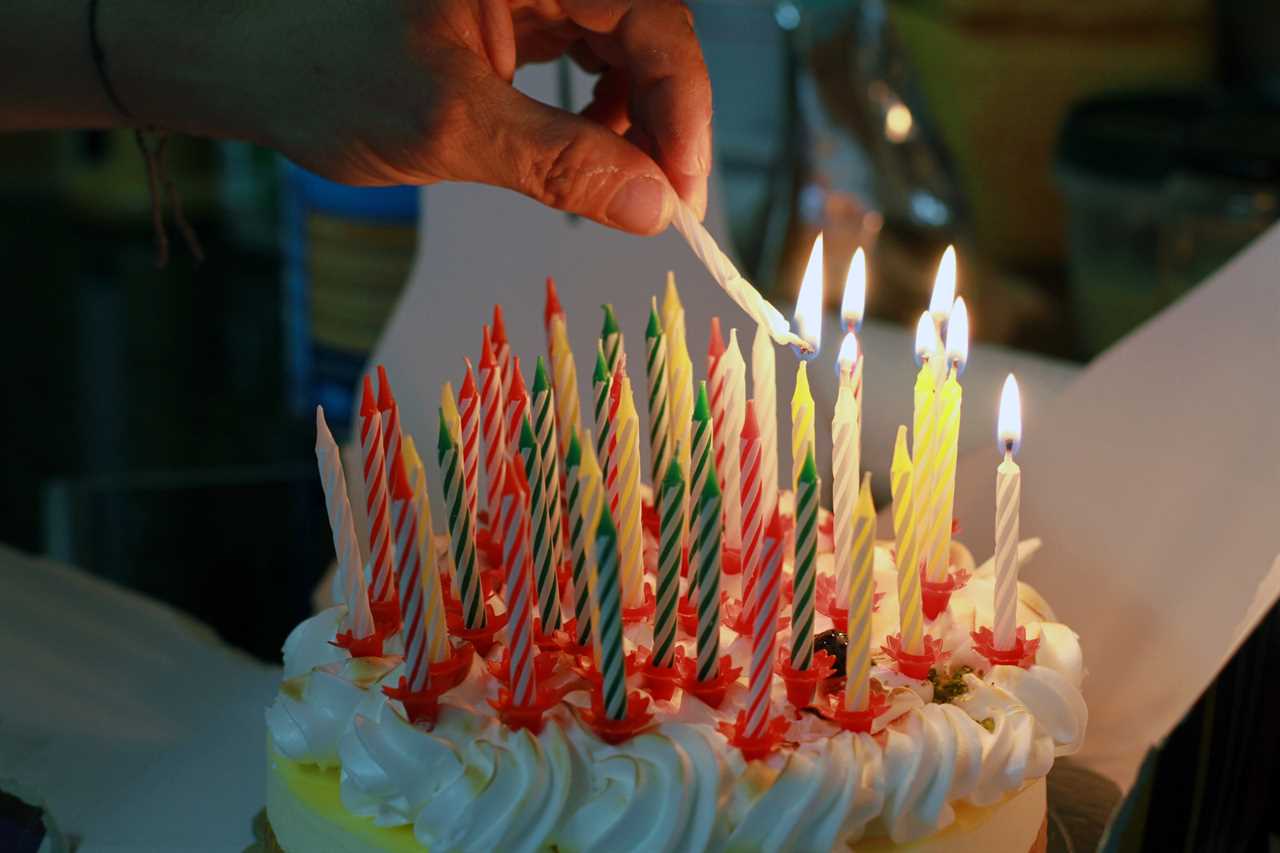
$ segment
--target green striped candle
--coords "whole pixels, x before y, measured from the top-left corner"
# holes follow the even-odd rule
[[[655,485],[661,482],[671,459],[669,392],[666,342],[658,312],[655,298],[652,303],[646,335],[646,373],[648,384],[648,391],[651,463],[652,481]]]
[[[721,496],[713,460],[709,460],[710,472],[705,478],[696,507],[692,531],[694,541],[692,563],[696,572],[697,644],[697,680],[704,682],[719,676],[721,539]]]
[[[591,611],[588,584],[588,512],[585,504],[582,471],[582,446],[577,431],[573,431],[570,436],[565,458],[566,472],[567,501],[570,523],[570,535],[569,544],[572,560],[574,607],[577,634],[574,641],[581,646],[587,646],[591,641]]]
[[[475,543],[458,446],[454,443],[444,412],[441,407],[438,444],[438,461],[442,472],[441,481],[448,518],[451,550],[460,589],[453,592],[461,599],[464,625],[468,631],[486,627],[486,617],[479,573],[477,569]]]
[[[602,344],[598,343],[593,378],[594,406],[594,419],[596,431],[596,454],[598,459],[604,460],[607,466],[609,433],[610,431],[609,404],[612,379],[612,374],[605,356]]]
[[[715,472],[713,441],[714,426],[712,420],[706,382],[700,381],[692,419],[692,453],[691,457],[692,471],[689,486],[691,499],[700,499],[708,473]],[[698,582],[698,574],[695,569],[689,576],[689,596],[692,601]],[[690,506],[690,516],[696,516],[696,506]],[[693,551],[692,532],[690,550]]]
[[[654,641],[652,662],[654,666],[668,668],[674,666],[674,658],[677,616],[677,604],[682,556],[682,535],[685,521],[684,478],[677,459],[673,457],[661,482],[660,493],[660,529],[658,563],[658,587],[654,631]]]
[[[807,670],[811,667],[813,656],[814,601],[818,536],[818,514],[820,487],[812,447],[809,447],[797,480],[795,522],[794,591],[792,610],[792,630],[791,665],[794,669]]]
[[[553,566],[558,569],[565,560],[565,544],[563,540],[561,485],[559,466],[559,445],[557,436],[555,400],[549,375],[543,358],[539,356],[536,362],[533,390],[533,422],[541,459],[543,485],[545,490]]]
[[[600,619],[601,665],[603,701],[606,717],[612,720],[625,720],[627,715],[627,701],[625,655],[621,615],[620,560],[617,529],[606,506],[600,516],[595,539],[595,551],[598,573],[597,590]]]
[[[530,487],[530,514],[532,529],[532,542],[539,617],[543,633],[548,634],[560,627],[560,611],[556,568],[552,558],[551,539],[547,508],[547,498],[542,475],[541,450],[528,415],[522,421],[519,447],[525,475]]]
[[[604,304],[602,307],[604,315],[600,341],[610,375],[615,372],[620,362],[625,363],[625,354],[623,338],[612,304]]]

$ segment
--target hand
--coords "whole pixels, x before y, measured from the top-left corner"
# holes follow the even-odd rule
[[[256,134],[303,166],[335,180],[363,185],[472,181],[514,189],[545,204],[639,234],[656,234],[668,226],[677,193],[704,215],[711,156],[711,89],[688,9],[680,0],[323,0],[319,2],[258,4],[242,16],[250,39],[267,41],[249,55],[247,91],[257,91]],[[565,53],[600,76],[591,102],[579,116],[532,100],[510,85],[519,64],[548,60]]]

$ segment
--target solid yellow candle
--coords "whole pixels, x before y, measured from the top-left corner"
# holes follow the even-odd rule
[[[903,646],[909,654],[923,653],[923,618],[919,563],[915,556],[918,542],[912,505],[913,464],[907,448],[907,426],[901,425],[897,432],[891,469],[894,532],[896,541],[900,633]]]
[[[794,391],[791,401],[792,436],[791,440],[792,460],[792,487],[794,491],[806,457],[811,452],[816,453],[815,442],[815,405],[810,389],[807,374],[807,363],[802,361],[798,364]]]

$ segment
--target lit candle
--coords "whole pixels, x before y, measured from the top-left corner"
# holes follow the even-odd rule
[[[863,476],[856,507],[854,525],[853,571],[847,602],[848,609],[845,711],[863,711],[868,707],[871,658],[871,629],[874,594],[873,572],[876,518],[870,487],[871,473]]]
[[[747,737],[762,737],[770,720],[771,694],[776,654],[778,612],[781,587],[784,534],[776,516],[771,520],[764,544],[765,552],[760,569],[761,573],[757,585],[758,604],[752,620],[752,654],[749,675],[747,721],[744,731]]]
[[[361,407],[361,441],[366,502],[366,515],[369,525],[369,552],[372,565],[372,603],[384,603],[394,601],[395,592],[390,535],[390,510],[382,436],[381,416],[375,403],[370,378],[366,375],[364,379]]]
[[[700,682],[711,681],[720,675],[719,635],[720,631],[720,590],[722,523],[720,492],[713,459],[707,459],[709,470],[703,480],[692,525],[693,547],[692,564],[698,578],[695,589],[697,620],[696,646],[697,650],[697,677]]]
[[[548,341],[548,352],[551,364],[551,374],[555,403],[557,429],[561,459],[566,455],[570,437],[581,429],[580,402],[575,364],[567,333],[567,321],[552,278],[548,277],[546,281],[546,301],[544,319]]]
[[[508,456],[513,459],[519,459],[519,439],[523,423],[530,410],[530,397],[522,375],[519,356],[512,355],[510,359],[511,368],[509,380],[506,384],[505,413],[505,421],[504,432]]]
[[[460,413],[459,417],[460,429],[459,439],[462,476],[467,508],[470,516],[470,526],[473,531],[477,529],[477,510],[479,483],[479,440],[481,413],[480,399],[470,359],[464,358],[465,374],[459,393]]]
[[[539,447],[543,487],[546,498],[548,530],[553,567],[558,571],[565,558],[565,546],[563,534],[560,468],[558,458],[560,447],[557,437],[552,385],[543,359],[540,355],[536,361],[533,391],[533,413],[532,420]]]
[[[801,282],[797,297],[794,315],[796,332],[811,347],[811,352],[800,356],[808,360],[815,357],[820,347],[822,324],[823,294],[825,269],[824,261],[823,236],[820,232],[812,247]]]
[[[802,361],[797,366],[795,387],[791,401],[791,416],[792,434],[791,439],[792,461],[792,486],[794,491],[806,457],[815,451],[815,406],[807,378],[807,363]]]
[[[509,615],[507,626],[507,644],[509,652],[509,679],[513,705],[520,707],[531,706],[536,692],[536,675],[534,669],[532,613],[530,589],[532,568],[529,546],[530,525],[527,504],[528,494],[520,464],[507,458],[502,479],[501,514],[502,552],[503,566],[506,572],[506,604]]]
[[[671,668],[674,664],[677,611],[682,555],[681,537],[686,524],[684,499],[685,489],[684,478],[677,459],[673,457],[660,484],[658,504],[660,509],[657,595],[652,662],[654,666]]]
[[[1004,458],[997,469],[995,579],[994,621],[993,640],[997,650],[1013,650],[1016,640],[1019,560],[1018,556],[1021,472],[1013,457],[1021,441],[1021,411],[1019,391],[1015,378],[1010,373],[1002,389],[998,420],[998,440]]]
[[[533,563],[535,587],[538,598],[538,614],[542,632],[547,635],[560,627],[560,612],[557,576],[552,547],[547,498],[542,469],[541,449],[530,420],[526,417],[522,424],[518,446],[526,480],[529,484]]]
[[[649,431],[652,481],[655,486],[662,480],[671,458],[671,440],[667,348],[655,298],[652,302],[646,333],[646,372],[648,394]]]
[[[919,562],[915,557],[917,536],[912,505],[913,465],[907,446],[907,427],[899,426],[896,438],[891,469],[894,532],[896,541],[896,553],[901,644],[909,654],[923,653],[923,617]]]
[[[858,247],[853,256],[846,280],[842,297],[841,311],[843,328],[849,333],[860,329],[865,311],[867,276],[865,255],[862,247]]]
[[[338,573],[344,593],[344,602],[347,607],[346,624],[353,638],[364,638],[373,635],[375,628],[369,605],[361,558],[339,449],[325,421],[322,407],[316,406],[316,454],[338,566]]]
[[[643,605],[643,542],[642,511],[639,492],[641,477],[639,446],[639,421],[629,380],[621,365],[614,376],[610,402],[611,428],[615,433],[614,450],[605,477],[609,498],[610,511],[614,513],[619,535],[620,556],[622,567],[622,598],[624,607],[633,608]]]
[[[502,490],[502,479],[505,472],[506,451],[505,440],[505,399],[502,387],[502,373],[493,350],[488,326],[484,326],[481,355],[479,364],[481,387],[481,429],[484,445],[483,459],[487,490],[486,501],[488,525],[492,531],[498,528]]]
[[[916,336],[916,353],[922,364],[915,381],[912,439],[913,477],[912,484],[914,527],[920,540],[913,558],[919,561],[927,559],[929,546],[927,538],[931,522],[930,513],[932,492],[938,460],[937,447],[936,372],[937,348],[937,332],[932,318],[926,311],[918,322]]]
[[[456,573],[456,581],[453,594],[461,601],[464,627],[468,630],[484,628],[487,622],[480,576],[477,570],[473,518],[466,508],[466,489],[457,445],[450,434],[443,410],[440,411],[437,457],[441,472],[441,481],[450,534],[450,548]]]
[[[756,597],[760,592],[758,584],[763,556],[763,536],[766,520],[763,513],[761,474],[761,441],[755,414],[754,401],[747,401],[743,425],[739,433],[738,452],[740,476],[741,542],[741,564],[744,587],[742,601],[748,620],[758,604]]]
[[[930,301],[928,312],[933,320],[937,333],[941,336],[950,315],[956,296],[957,272],[956,255],[954,247],[949,245],[940,260]]]
[[[500,304],[495,304],[493,312],[492,341],[494,348],[494,353],[499,365],[504,399],[508,399],[511,391],[511,380],[513,372],[512,353],[508,338],[506,333],[503,312]],[[509,445],[515,446],[517,433],[506,432]]]
[[[812,666],[817,547],[820,485],[813,453],[808,452],[801,469],[797,485],[794,546],[794,594],[792,608],[792,636],[791,665],[794,669],[807,670]]]
[[[417,522],[412,490],[405,472],[404,459],[398,456],[392,467],[393,524],[396,534],[397,576],[399,580],[399,599],[402,618],[402,636],[404,640],[404,667],[409,689],[414,692],[424,691],[429,682],[429,666],[430,660],[424,610],[423,584],[419,549],[417,545]]]
[[[745,363],[739,346],[735,330],[731,330],[729,343],[723,356],[717,364],[717,373],[723,375],[726,401],[724,409],[725,415],[724,431],[726,447],[731,451],[724,454],[724,469],[720,472],[724,487],[725,538],[724,547],[740,551],[742,538],[742,526],[740,484],[740,458],[738,453],[732,452],[740,436],[745,418],[746,399],[745,390]],[[716,424],[717,437],[721,434],[720,424]]]
[[[604,709],[607,717],[613,720],[624,720],[627,714],[627,700],[625,654],[621,616],[622,600],[620,585],[620,555],[618,533],[609,511],[605,509],[600,516],[595,539],[595,552],[598,575],[596,587],[599,602],[602,688]]]
[[[968,317],[964,299],[956,299],[948,324],[946,340],[946,360],[951,366],[946,380],[937,393],[939,463],[934,490],[936,501],[930,516],[928,568],[929,580],[936,582],[945,580],[950,565],[951,533],[953,516],[959,431],[962,401],[962,388],[958,380],[966,362],[968,349]]]
[[[422,576],[421,583],[425,591],[425,621],[427,628],[427,651],[429,660],[434,664],[448,659],[449,652],[439,568],[434,541],[434,532],[424,463],[419,455],[412,435],[404,435],[402,449],[402,461],[412,492],[412,499],[416,514],[416,543]]]
[[[852,393],[850,385],[842,384],[838,391],[832,424],[833,456],[833,530],[835,545],[836,600],[841,603],[847,600],[853,561],[854,518],[859,486],[857,431]]]
[[[762,454],[762,496],[765,518],[771,519],[776,511],[778,499],[777,398],[774,347],[768,328],[762,324],[757,326],[752,345],[752,391],[760,434]]]
[[[623,337],[612,304],[604,304],[603,309],[604,317],[600,339],[601,344],[609,371],[612,373],[616,371],[620,363],[625,364],[625,353]]]

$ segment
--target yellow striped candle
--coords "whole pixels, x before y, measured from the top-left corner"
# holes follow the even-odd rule
[[[930,508],[938,464],[935,362],[937,355],[937,335],[932,317],[926,312],[917,324],[916,351],[922,363],[915,382],[912,439],[913,475],[912,484],[914,527],[921,540],[919,552],[921,558],[927,558],[927,534],[931,523]]]
[[[402,454],[417,513],[417,544],[422,572],[421,582],[425,591],[425,612],[424,617],[427,628],[427,651],[429,662],[438,663],[448,659],[449,653],[442,594],[426,478],[425,467],[411,435],[405,434],[403,438]]]
[[[907,447],[907,427],[900,426],[897,433],[891,469],[894,532],[896,540],[896,553],[901,640],[906,652],[913,654],[923,654],[923,618],[919,563],[916,557],[916,534],[912,504],[913,465]]]
[[[623,605],[628,608],[639,607],[643,602],[643,566],[642,513],[639,492],[641,473],[639,446],[639,420],[629,379],[623,370],[615,373],[613,394],[618,394],[616,421],[613,426],[617,439],[617,471],[609,471],[609,478],[617,478],[618,510],[616,520],[618,526],[621,567]]]
[[[935,489],[936,505],[931,514],[931,523],[928,538],[928,575],[931,581],[944,581],[949,568],[953,518],[958,444],[962,399],[962,389],[958,379],[967,358],[968,342],[968,319],[965,301],[957,298],[948,321],[946,359],[952,367],[937,395],[939,458]]]
[[[867,709],[870,695],[871,637],[872,616],[874,600],[874,581],[873,577],[876,516],[870,488],[871,475],[868,471],[863,477],[855,511],[852,580],[849,588],[846,665],[847,680],[844,701],[846,711],[863,711]]]

